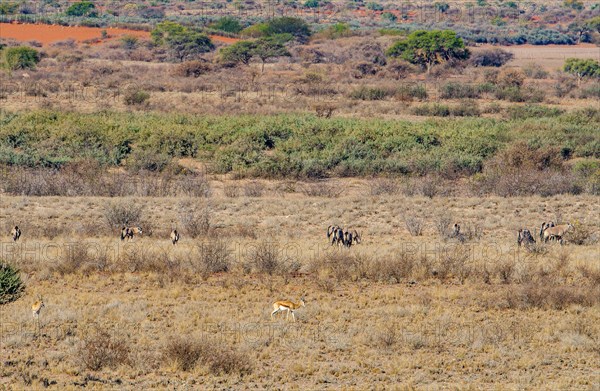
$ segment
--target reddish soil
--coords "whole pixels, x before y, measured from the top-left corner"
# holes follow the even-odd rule
[[[78,42],[101,42],[102,30],[106,30],[110,39],[115,39],[124,35],[132,35],[137,37],[146,39],[150,38],[150,33],[146,31],[133,30],[120,28],[115,28],[77,27],[41,24],[28,24],[0,23],[0,38],[11,38],[20,41],[37,41],[44,45],[50,44],[54,42],[72,39]],[[238,39],[214,35],[210,35],[212,40],[230,44],[238,41]]]

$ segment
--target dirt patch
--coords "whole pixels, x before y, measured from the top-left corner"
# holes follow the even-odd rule
[[[132,35],[144,39],[150,39],[150,33],[146,31],[118,28],[79,27],[39,24],[26,24],[0,23],[0,38],[8,38],[20,41],[37,41],[46,46],[52,43],[65,40],[72,39],[78,42],[103,42],[108,40],[117,39],[125,35]],[[215,35],[210,35],[211,40],[229,44],[237,42],[239,39]],[[102,39],[102,31],[104,30],[108,33],[108,39]]]

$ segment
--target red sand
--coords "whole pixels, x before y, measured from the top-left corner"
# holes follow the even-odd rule
[[[114,39],[124,35],[132,35],[141,38],[150,39],[150,33],[146,31],[133,30],[120,28],[115,28],[77,27],[41,24],[26,24],[0,23],[0,38],[10,38],[21,41],[30,41],[34,40],[46,45],[59,41],[70,39],[80,42],[91,40],[101,40],[102,30],[106,30],[110,39]],[[211,35],[211,40],[226,43],[236,43],[238,39],[215,35]]]

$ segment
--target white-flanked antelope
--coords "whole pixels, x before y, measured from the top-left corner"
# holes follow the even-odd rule
[[[21,236],[21,231],[18,226],[15,226],[11,231],[11,235],[14,242],[18,241]]]
[[[142,235],[143,232],[141,227],[137,226],[138,227],[130,227],[124,226],[121,231],[121,236],[120,234],[121,241],[128,239],[131,241],[133,240],[135,234]]]
[[[32,311],[33,319],[39,321],[39,315],[41,310],[45,305],[41,296],[38,296],[38,300],[33,303],[31,307]]]
[[[171,240],[173,245],[176,245],[177,243],[180,239],[180,235],[176,228],[175,228],[171,230],[170,238]]]
[[[305,306],[304,298],[302,297],[298,303],[295,303],[291,301],[276,301],[273,305],[273,310],[271,314],[271,318],[273,321],[273,316],[277,313],[283,311],[287,311],[286,320],[288,320],[289,315],[291,311],[294,323],[295,319],[294,311],[299,308]]]
[[[559,225],[547,228],[543,232],[543,236],[544,242],[547,242],[548,240],[553,238],[563,244],[563,236],[570,231],[574,229],[574,226],[570,223],[566,223],[568,224]]]

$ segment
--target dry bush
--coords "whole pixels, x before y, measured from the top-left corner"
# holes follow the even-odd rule
[[[419,266],[420,262],[419,258],[412,254],[402,252],[390,258],[378,258],[370,263],[369,276],[372,280],[392,283],[397,283],[412,276],[415,269]]]
[[[284,262],[283,255],[280,250],[278,242],[262,241],[253,246],[249,249],[247,254],[249,262],[256,272],[265,273],[271,275],[283,269],[283,264]]]
[[[318,274],[323,277],[327,276],[331,276],[338,281],[355,281],[362,278],[376,278],[375,271],[372,266],[373,262],[371,258],[363,254],[349,254],[344,251],[328,251],[323,255],[312,259],[309,265],[309,270]]]
[[[264,195],[265,189],[265,185],[261,182],[256,181],[253,181],[246,183],[243,188],[244,190],[244,195],[247,197],[261,197]]]
[[[399,191],[399,185],[397,180],[386,178],[380,178],[374,180],[370,182],[370,193],[372,196],[387,195],[396,195]]]
[[[180,193],[185,196],[192,197],[202,197],[207,198],[212,195],[212,191],[209,180],[205,175],[201,174],[188,174],[182,176],[178,178],[177,183]]]
[[[201,236],[206,236],[210,233],[212,216],[212,212],[209,206],[197,202],[192,200],[185,200],[180,202],[178,206],[179,214],[179,219],[181,226],[185,229],[185,233],[189,236],[193,238]]]
[[[202,274],[204,278],[213,273],[226,272],[230,270],[232,262],[232,254],[230,248],[224,240],[215,240],[217,241],[199,243],[196,247],[197,253],[192,255],[194,269]]]
[[[314,106],[314,107],[316,114],[317,117],[322,118],[331,118],[334,112],[337,108],[337,107],[331,104],[318,104]]]
[[[158,258],[153,254],[151,254],[148,247],[138,243],[126,243],[121,249],[117,262],[120,269],[124,271],[134,272],[141,271],[163,271],[162,265]]]
[[[405,214],[403,219],[407,229],[412,236],[421,236],[423,231],[424,220],[414,215],[410,214]]]
[[[440,237],[446,239],[451,237],[453,233],[450,226],[454,220],[453,216],[448,213],[442,213],[435,218],[434,224],[437,232]]]
[[[144,209],[144,205],[138,203],[132,199],[120,199],[120,200],[104,203],[103,210],[104,217],[110,229],[114,231],[121,228],[126,223],[132,225],[139,222],[142,218]]]
[[[441,280],[445,280],[451,277],[457,278],[461,284],[474,272],[473,266],[469,262],[472,256],[472,253],[469,246],[461,245],[446,247],[439,255],[433,273],[434,276]]]
[[[240,186],[236,184],[225,184],[223,188],[224,192],[225,197],[235,198],[240,196]]]
[[[577,269],[581,274],[585,278],[589,280],[593,287],[600,287],[600,268],[596,265],[589,266],[587,265],[579,265]]]
[[[175,67],[173,71],[173,75],[181,77],[192,77],[196,78],[200,76],[208,73],[212,71],[211,65],[206,61],[188,61],[180,64]]]
[[[88,250],[88,245],[84,243],[72,243],[64,248],[61,253],[62,257],[56,264],[50,266],[50,271],[57,272],[62,276],[69,274],[73,274],[80,270],[85,264],[92,263],[93,261]]]
[[[462,239],[472,241],[477,241],[481,239],[483,235],[483,228],[479,224],[473,223],[468,222],[468,223],[461,225],[461,231],[460,235]]]
[[[385,324],[382,328],[377,331],[375,335],[376,343],[379,347],[387,349],[394,347],[400,340],[400,336],[398,332],[398,325],[392,323],[388,323],[390,324]]]
[[[128,363],[130,349],[127,343],[124,339],[116,338],[100,327],[96,327],[93,331],[84,338],[82,345],[79,349],[79,357],[87,369],[97,371],[105,367],[114,368],[119,365]]]
[[[597,244],[599,239],[593,228],[588,225],[578,222],[574,222],[574,229],[566,234],[564,238],[568,244],[582,245],[592,245]]]
[[[163,351],[163,355],[165,359],[176,364],[179,369],[185,371],[189,371],[195,367],[198,363],[207,366],[211,373],[215,375],[236,373],[242,375],[248,374],[252,372],[252,364],[249,356],[232,348],[219,343],[202,340],[181,339],[171,340],[165,347]]]
[[[572,305],[577,305],[585,307],[591,307],[599,304],[599,298],[596,291],[585,288],[569,286],[543,284],[534,284],[532,283],[521,286],[517,286],[506,293],[506,300],[509,308],[520,309],[536,308],[547,309],[562,310]]]
[[[302,193],[310,197],[315,197],[336,198],[340,196],[346,188],[340,186],[336,184],[325,181],[319,181],[315,182],[306,183],[302,184],[301,189]]]

